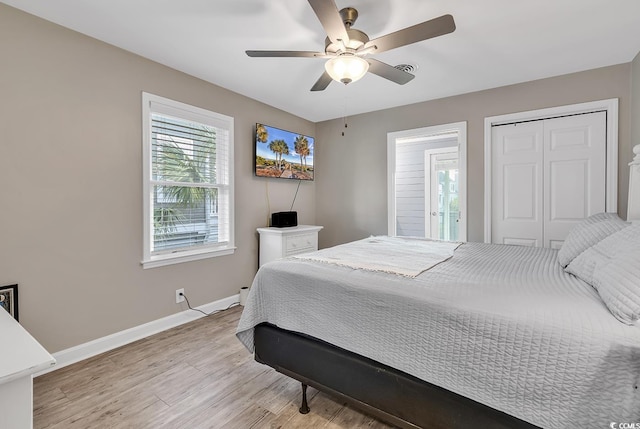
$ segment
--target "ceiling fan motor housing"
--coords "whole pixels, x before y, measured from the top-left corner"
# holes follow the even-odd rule
[[[325,52],[328,54],[339,54],[345,52],[354,52],[368,42],[369,38],[366,33],[356,29],[349,28],[347,31],[350,40],[346,43],[332,43],[328,36],[325,40]]]

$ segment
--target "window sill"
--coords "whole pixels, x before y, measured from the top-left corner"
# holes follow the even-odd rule
[[[235,251],[236,247],[223,247],[225,248],[211,249],[202,249],[155,255],[152,256],[148,259],[141,261],[141,263],[144,269],[154,268],[169,265],[215,257],[233,254]]]

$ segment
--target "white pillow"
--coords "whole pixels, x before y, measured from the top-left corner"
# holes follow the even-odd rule
[[[558,252],[558,261],[564,269],[570,263],[579,255],[586,250],[612,234],[628,226],[630,224],[620,219],[616,213],[598,213],[587,218],[572,229]]]
[[[572,261],[565,270],[593,286],[599,292],[600,296],[613,315],[624,323],[633,324],[640,318],[640,224],[633,224],[611,235],[583,252]]]
[[[626,324],[633,325],[640,319],[640,245],[633,251],[619,256],[601,268],[596,268],[593,275],[593,284],[610,311],[617,319]]]

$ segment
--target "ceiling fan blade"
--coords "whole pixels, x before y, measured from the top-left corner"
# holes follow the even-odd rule
[[[442,16],[380,37],[372,40],[365,44],[365,48],[375,45],[377,48],[374,53],[379,53],[385,51],[443,35],[453,32],[456,28],[454,20],[452,16],[447,14]]]
[[[300,57],[323,58],[327,58],[331,56],[323,52],[301,51],[279,51],[257,50],[247,50],[246,53],[249,57]]]
[[[325,71],[313,86],[310,91],[321,91],[327,88],[328,86],[331,82],[333,80],[329,74]]]
[[[412,80],[415,76],[407,72],[403,71],[383,62],[370,58],[366,58],[366,60],[369,64],[369,68],[368,71],[379,76],[392,81],[398,84],[403,85],[407,83]]]
[[[341,39],[346,45],[349,41],[349,37],[341,16],[335,3],[334,0],[308,0],[309,3],[322,25],[329,39],[334,43],[337,43]]]

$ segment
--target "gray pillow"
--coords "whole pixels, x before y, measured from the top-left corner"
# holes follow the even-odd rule
[[[634,224],[618,231],[583,252],[572,261],[565,270],[593,286],[598,292],[602,300],[616,318],[627,324],[635,324],[640,317],[640,224]]]
[[[587,218],[571,230],[558,252],[558,261],[563,268],[567,267],[576,257],[589,248],[614,233],[630,225],[621,219],[616,213],[598,213]]]

